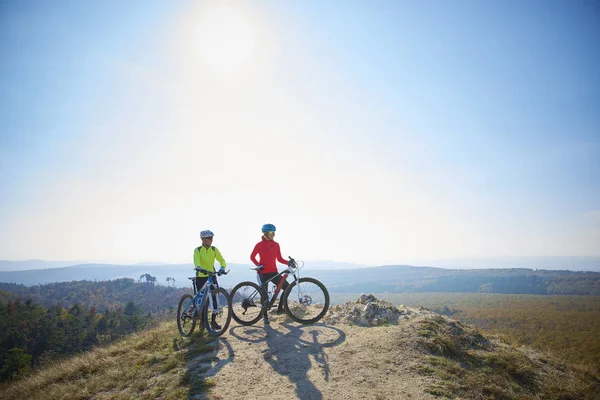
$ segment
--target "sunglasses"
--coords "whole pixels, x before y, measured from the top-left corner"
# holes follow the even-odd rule
[[[204,237],[206,238],[202,238],[208,240],[213,240],[213,237]]]
[[[266,231],[265,234],[273,234],[274,236],[275,232],[273,231]]]

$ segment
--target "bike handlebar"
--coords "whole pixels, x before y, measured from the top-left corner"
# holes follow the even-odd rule
[[[287,266],[289,270],[289,272],[293,272],[291,270],[295,269],[299,269],[299,266],[295,259],[290,256],[287,257],[289,257],[289,261]],[[263,269],[263,266],[261,265],[258,266],[250,267],[251,270],[258,272]],[[303,263],[301,260],[300,262],[303,264]]]
[[[200,268],[195,268],[196,271],[212,276],[217,275],[217,276],[229,274],[230,270],[224,271],[223,272],[219,271],[210,271]]]

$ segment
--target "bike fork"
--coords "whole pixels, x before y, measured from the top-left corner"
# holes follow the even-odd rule
[[[300,300],[304,295],[303,290],[300,284],[299,279],[298,280],[295,276],[295,281],[298,288],[298,296]]]

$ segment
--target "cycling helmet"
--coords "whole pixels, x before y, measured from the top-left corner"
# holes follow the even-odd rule
[[[200,238],[213,237],[214,235],[214,233],[212,231],[208,230],[204,230],[200,232]]]
[[[269,231],[275,232],[276,231],[276,227],[272,224],[266,224],[262,226],[262,231],[263,233]]]

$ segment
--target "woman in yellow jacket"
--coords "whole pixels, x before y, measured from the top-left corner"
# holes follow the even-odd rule
[[[225,273],[226,262],[218,249],[212,245],[214,235],[212,231],[208,230],[204,230],[199,233],[203,244],[195,249],[193,257],[196,270],[196,287],[198,291],[200,291],[208,279],[208,275],[197,270],[198,267],[208,271],[214,272],[215,270],[214,266],[215,260],[219,262],[220,266],[219,273]],[[222,329],[215,320],[216,316],[217,315],[213,314],[211,324],[215,330]],[[217,277],[213,275],[213,281],[218,287]],[[216,298],[212,299],[216,304]]]

